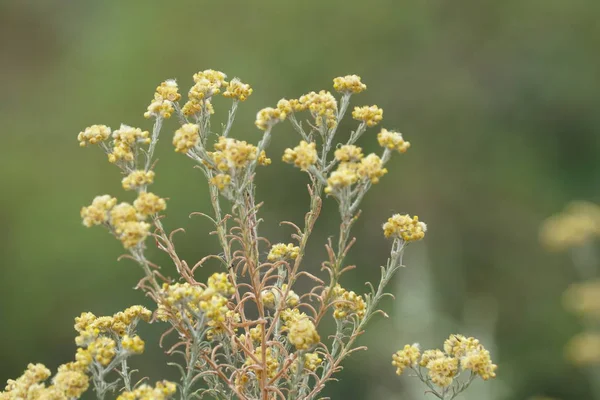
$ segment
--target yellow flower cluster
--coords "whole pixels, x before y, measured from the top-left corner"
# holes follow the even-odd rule
[[[549,249],[558,251],[581,245],[595,238],[600,237],[600,205],[588,202],[578,201],[568,205],[564,211],[547,219],[541,227],[540,235],[540,239],[543,245]]]
[[[353,163],[361,161],[363,157],[362,149],[360,147],[353,145],[343,145],[335,151],[334,155],[337,160],[341,162],[353,162]]]
[[[454,378],[458,373],[459,363],[462,370],[469,370],[474,374],[485,380],[497,377],[494,371],[498,368],[491,360],[489,352],[481,345],[477,339],[460,335],[451,335],[444,343],[444,351],[436,349],[426,351],[421,355],[417,345],[405,345],[404,349],[394,354],[392,363],[397,369],[396,373],[400,376],[406,367],[414,368],[418,365],[428,369],[428,374],[432,382],[441,387],[447,387],[451,385]]]
[[[259,155],[257,147],[247,142],[221,136],[214,146],[216,151],[207,153],[211,158],[214,165],[220,173],[217,174],[210,179],[211,183],[217,186],[218,190],[223,190],[231,184],[233,177],[240,176],[245,168],[249,166],[251,162],[256,160],[259,165],[268,165],[272,162],[266,155],[263,149]],[[207,166],[211,167],[211,164],[205,162]]]
[[[299,350],[307,350],[320,341],[320,337],[317,332],[314,324],[310,318],[306,314],[297,312],[299,313],[288,314],[285,323],[288,333],[288,339],[289,343],[295,346]],[[281,318],[285,318],[283,314]]]
[[[379,145],[383,147],[392,150],[396,150],[401,153],[405,153],[410,147],[410,142],[405,141],[400,133],[386,130],[387,129],[382,129],[377,137]]]
[[[352,113],[352,117],[356,120],[364,122],[368,127],[372,127],[378,124],[382,121],[383,117],[383,110],[375,105],[371,106],[355,107]]]
[[[282,243],[274,244],[268,254],[267,259],[272,262],[274,262],[286,259],[291,259],[293,260],[297,258],[299,254],[300,248],[291,243],[286,244]]]
[[[327,180],[327,186],[325,189],[325,193],[331,193],[352,185],[356,183],[360,180],[364,182],[369,181],[373,184],[378,183],[380,178],[389,171],[383,167],[383,162],[380,157],[375,154],[370,154],[363,158],[361,148],[354,146],[343,146],[336,151],[336,158],[341,159],[356,159],[360,158],[360,161],[356,162],[349,161],[340,163],[335,171],[330,174]]]
[[[274,357],[272,349],[269,347],[265,349],[265,353],[266,373],[268,378],[273,378],[277,373],[279,366],[279,362],[276,357]],[[249,366],[255,369],[259,380],[262,378],[263,371],[261,367],[255,363],[255,362],[252,358],[248,357],[245,363],[245,365]],[[259,346],[255,349],[254,354],[258,361],[262,363],[262,348],[263,347]]]
[[[228,82],[225,81],[226,75],[222,72],[208,69],[210,70],[201,71],[193,75],[193,78],[195,83],[191,88],[188,93],[189,100],[183,105],[182,112],[186,115],[192,115],[202,110],[203,106],[211,115],[214,111],[209,99],[214,95],[220,93],[220,88]]]
[[[131,337],[128,335],[123,336],[121,343],[124,349],[129,352],[136,354],[142,354],[144,350],[145,344],[143,340],[137,335]]]
[[[80,213],[83,220],[83,224],[87,227],[89,227],[102,224],[107,222],[109,218],[109,211],[116,205],[117,199],[108,195],[96,196],[90,206],[82,208]]]
[[[105,125],[93,125],[88,127],[83,131],[79,133],[77,138],[82,148],[90,144],[94,145],[106,140],[110,137],[111,131],[109,127]]]
[[[357,173],[360,178],[370,180],[374,184],[378,183],[381,177],[388,172],[386,168],[383,167],[383,163],[379,156],[375,154],[370,154],[362,159],[357,169]]]
[[[170,118],[174,110],[173,103],[179,100],[181,96],[178,91],[178,86],[175,80],[168,80],[161,83],[157,88],[152,101],[144,114],[144,118],[157,117]]]
[[[0,399],[28,399],[31,391],[42,382],[50,376],[50,370],[46,368],[43,364],[29,364],[23,375],[15,380],[11,379],[7,381],[7,385],[4,392],[0,393]]]
[[[333,86],[336,91],[342,93],[352,93],[356,94],[361,92],[367,89],[367,86],[361,82],[361,77],[356,75],[346,75],[348,76],[338,77],[334,78],[333,82],[334,84]]]
[[[55,390],[65,395],[67,399],[75,399],[80,397],[89,387],[89,378],[83,371],[75,369],[69,369],[68,365],[64,365],[59,368],[57,373],[52,380]],[[44,396],[39,396],[38,399],[44,399]],[[51,395],[46,398],[53,398]]]
[[[93,313],[87,312],[75,318],[75,323],[74,328],[80,334],[75,340],[78,347],[85,347],[95,340],[99,335],[104,334],[111,336],[116,335],[121,336],[125,335],[127,331],[135,326],[139,320],[149,322],[151,315],[151,311],[142,306],[131,306],[125,310],[117,313],[111,316],[96,317]]]
[[[348,291],[337,284],[333,290],[334,307],[335,309],[333,314],[335,319],[343,319],[353,315],[356,315],[359,319],[363,319],[366,309],[366,304],[361,295],[357,295],[354,291]]]
[[[270,128],[274,125],[285,120],[287,115],[278,108],[266,107],[258,112],[256,118],[255,124],[258,128],[262,130],[266,130]]]
[[[148,192],[140,192],[137,198],[134,202],[134,207],[136,211],[144,216],[147,216],[155,214],[166,209],[166,204],[165,200],[152,193]]]
[[[306,353],[302,356],[303,360],[303,369],[314,372],[322,363],[322,360],[317,352],[311,353]],[[296,362],[292,364],[290,369],[293,374],[297,373],[298,364]]]
[[[337,101],[333,95],[328,91],[322,90],[317,93],[314,91],[302,96],[296,101],[291,100],[292,107],[294,111],[302,111],[308,109],[315,120],[316,126],[321,127],[324,119],[328,128],[331,128],[337,125]]]
[[[116,342],[112,339],[104,336],[100,336],[88,345],[87,349],[89,352],[92,358],[102,365],[107,366],[112,360],[116,354]]]
[[[150,225],[143,220],[148,216],[164,210],[166,206],[165,200],[151,193],[145,192],[140,192],[133,206],[125,202],[115,205],[116,199],[106,195],[96,197],[90,206],[82,208],[80,213],[83,220],[83,224],[88,227],[108,222],[125,248],[130,248],[139,244],[149,235]]]
[[[156,383],[155,387],[152,387],[146,384],[142,384],[132,391],[124,392],[116,398],[119,400],[165,400],[170,398],[176,391],[176,384],[165,380]]]
[[[264,324],[260,324],[250,329],[249,332],[250,338],[252,341],[260,343],[261,342],[264,329]]]
[[[316,143],[312,142],[308,143],[305,141],[301,141],[300,144],[293,149],[287,148],[284,152],[284,154],[281,160],[287,163],[293,164],[302,170],[307,170],[311,166],[316,164],[318,158],[316,148]]]
[[[210,183],[216,186],[219,190],[223,190],[228,187],[231,183],[231,176],[226,174],[217,174],[210,179]]]
[[[137,143],[146,144],[150,144],[149,131],[143,131],[139,128],[135,128],[125,125],[121,125],[120,129],[114,131],[112,135],[113,139],[113,146],[112,151],[108,156],[109,162],[114,163],[122,160],[128,162],[130,162],[134,160],[133,146]]]
[[[253,90],[249,84],[245,84],[241,82],[238,78],[234,78],[228,83],[226,90],[223,94],[224,97],[232,98],[236,99],[240,101],[244,101],[252,94]]]
[[[195,146],[198,144],[200,138],[199,135],[199,125],[188,123],[181,126],[175,133],[173,139],[173,144],[175,147],[175,151],[185,154]]]
[[[251,161],[257,160],[258,154],[258,148],[255,146],[244,141],[237,140],[232,138],[228,138],[221,136],[218,140],[218,142],[214,144],[215,152],[210,153],[216,165],[218,170],[226,172],[227,171],[232,172],[247,167]]]
[[[122,180],[122,185],[125,190],[131,190],[139,188],[149,184],[153,183],[155,175],[154,171],[135,170],[130,173]]]
[[[383,226],[384,234],[386,238],[394,237],[395,238],[399,238],[407,242],[419,240],[423,238],[427,229],[427,227],[425,223],[419,221],[417,215],[411,218],[408,214],[404,215],[398,214],[393,214]]]
[[[410,345],[406,344],[403,349],[395,353],[392,357],[392,365],[397,367],[396,374],[400,376],[407,367],[415,367],[418,363],[420,352],[418,344]]]
[[[459,359],[452,357],[446,357],[444,356],[430,360],[426,366],[429,369],[428,374],[433,383],[441,387],[446,387],[452,384],[454,378],[458,372],[458,367]]]
[[[226,273],[214,273],[209,277],[207,281],[207,285],[208,289],[227,297],[233,294],[235,291],[234,287]]]
[[[89,379],[85,372],[81,370],[72,368],[74,363],[61,365],[52,381],[53,384],[47,387],[43,383],[50,375],[50,371],[42,364],[29,364],[27,369],[22,376],[14,380],[8,380],[4,391],[0,393],[0,400],[18,400],[22,399],[41,400],[45,399],[64,400],[78,398],[89,388]]]
[[[265,307],[275,309],[277,305],[277,301],[276,300],[279,296],[279,292],[274,288],[269,289],[261,291],[261,299]],[[296,307],[299,303],[300,298],[293,290],[289,290],[288,294],[286,298],[286,305],[289,307]],[[287,284],[283,284],[280,291],[284,294],[288,287]]]
[[[193,75],[193,79],[195,84],[190,91],[190,96],[199,100],[210,97],[216,94],[220,93],[220,89],[226,82],[226,75],[222,72],[209,69],[204,71],[201,71]]]
[[[567,359],[573,364],[581,366],[590,366],[600,364],[600,333],[585,332],[576,335],[568,343],[565,351]]]
[[[340,163],[335,171],[330,174],[327,180],[327,186],[325,189],[325,193],[331,193],[340,190],[340,189],[349,187],[354,184],[358,181],[358,176],[357,172],[358,164],[356,163]]]
[[[315,353],[306,353],[304,356],[305,361],[304,362],[304,368],[310,371],[315,371],[321,364],[323,360],[320,358],[318,353],[314,352]]]
[[[214,273],[208,280],[206,289],[200,286],[193,286],[188,283],[176,283],[171,285],[164,283],[161,292],[162,303],[159,308],[159,313],[160,319],[168,319],[167,308],[175,307],[179,316],[183,310],[186,314],[191,311],[197,313],[202,311],[209,320],[209,327],[218,328],[221,323],[225,322],[227,318],[231,313],[227,306],[227,299],[235,290],[225,273]]]

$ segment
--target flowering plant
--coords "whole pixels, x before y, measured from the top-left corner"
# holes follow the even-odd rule
[[[136,192],[133,203],[119,202],[112,195],[100,195],[80,211],[84,226],[102,226],[122,243],[129,259],[140,265],[143,275],[137,287],[145,292],[158,306],[153,312],[141,306],[133,306],[114,315],[98,317],[88,311],[75,319],[77,353],[74,361],[61,366],[48,387],[43,382],[51,373],[42,364],[30,365],[22,377],[10,382],[0,399],[75,399],[88,389],[90,378],[98,399],[104,399],[111,390],[119,392],[118,399],[166,399],[176,395],[184,400],[206,396],[222,399],[315,399],[340,368],[342,363],[351,353],[365,348],[355,343],[372,317],[381,311],[378,307],[395,272],[402,266],[402,256],[407,244],[424,238],[427,226],[415,216],[395,214],[383,225],[383,234],[392,241],[390,254],[377,286],[368,284],[370,291],[360,295],[341,286],[341,276],[355,267],[346,264],[346,257],[355,240],[350,233],[365,194],[388,172],[385,166],[395,152],[404,153],[411,146],[398,132],[382,129],[376,137],[383,153],[365,155],[356,144],[366,130],[382,122],[383,111],[375,105],[354,108],[351,114],[358,124],[345,143],[336,143],[336,133],[354,95],[367,89],[357,75],[335,78],[333,88],[342,97],[338,100],[329,91],[311,92],[296,99],[281,99],[274,108],[265,108],[257,113],[256,126],[264,133],[257,145],[230,137],[238,106],[252,94],[252,88],[236,78],[227,81],[224,73],[209,69],[195,74],[188,101],[181,105],[177,82],[169,79],[158,86],[145,116],[155,122],[151,132],[125,125],[114,131],[104,125],[91,125],[78,135],[80,146],[97,145],[108,155],[108,161],[123,171],[122,188]],[[164,121],[175,115],[181,124],[171,139],[176,152],[186,156],[207,178],[212,208],[212,215],[202,214],[212,222],[222,251],[191,264],[179,256],[172,236],[180,230],[168,231],[162,223],[167,201],[148,190],[156,176],[154,154]],[[260,234],[260,206],[255,197],[255,175],[258,167],[272,164],[266,153],[275,124],[288,120],[301,139],[296,147],[286,149],[281,159],[308,174],[310,203],[302,225],[284,222],[292,231],[291,242],[272,244]],[[410,346],[393,357],[399,372],[418,363],[430,369],[430,378],[418,374],[430,388],[439,387],[438,397],[445,398],[463,356],[462,366],[472,377],[492,378],[495,368],[477,340],[456,337],[452,353],[424,353],[420,362],[417,347]],[[143,352],[145,343],[134,331],[139,322],[164,321],[168,327],[162,339],[174,341],[166,353],[180,357],[180,363],[171,363],[182,373],[179,383],[163,381],[153,386],[133,382],[129,357]],[[327,258],[321,265],[327,279],[320,278],[303,266],[307,244],[320,211],[324,194],[337,202],[341,221],[337,240],[326,242]],[[171,258],[177,272],[176,278],[167,277],[147,256],[147,237]],[[214,98],[220,93],[233,101],[225,124],[217,133],[211,125]],[[204,283],[196,280],[196,270],[210,261],[222,265],[222,271],[214,274]],[[336,331],[327,338],[321,329],[323,320],[333,317]],[[294,289],[301,278],[312,282],[311,290],[300,295]]]

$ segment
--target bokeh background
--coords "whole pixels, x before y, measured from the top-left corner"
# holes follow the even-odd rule
[[[366,280],[376,281],[390,246],[381,235],[381,223],[394,212],[417,214],[430,225],[426,240],[410,247],[404,262],[409,266],[397,275],[391,288],[397,297],[382,304],[392,318],[375,320],[360,342],[370,349],[349,359],[338,383],[332,383],[324,393],[334,399],[422,399],[424,390],[409,377],[395,377],[390,355],[405,343],[419,342],[426,348],[438,346],[450,332],[479,336],[499,366],[497,381],[475,384],[465,399],[525,399],[539,395],[563,399],[597,399],[588,369],[572,366],[564,359],[564,345],[583,327],[580,320],[563,309],[561,294],[578,276],[567,254],[546,252],[538,242],[540,223],[573,199],[600,201],[600,2],[593,0],[459,0],[147,1],[0,1],[0,73],[3,92],[0,104],[0,382],[19,375],[32,360],[53,368],[73,358],[73,318],[85,310],[106,316],[133,304],[151,304],[133,288],[141,272],[132,262],[116,260],[123,248],[101,229],[85,229],[80,222],[79,209],[98,194],[110,193],[128,199],[120,187],[120,174],[97,148],[79,149],[76,134],[90,124],[151,126],[142,116],[158,82],[176,77],[184,93],[196,71],[214,67],[253,85],[255,92],[241,107],[232,135],[256,142],[260,136],[253,123],[256,110],[312,90],[331,89],[332,77],[355,73],[361,75],[369,90],[354,98],[354,105],[376,104],[384,109],[384,127],[401,131],[413,147],[390,162],[388,175],[370,191],[354,231],[359,240],[349,259],[359,267],[345,278],[344,285],[361,292]],[[176,242],[184,258],[192,262],[219,249],[215,238],[206,234],[210,226],[201,219],[187,217],[191,211],[209,211],[206,184],[185,158],[173,153],[169,137],[176,128],[174,119],[165,125],[154,192],[169,198],[167,227],[187,229]],[[258,197],[264,201],[265,234],[274,242],[288,239],[290,231],[277,225],[282,220],[301,222],[307,206],[306,176],[279,161],[279,153],[299,140],[288,124],[277,125],[269,153],[275,162],[258,177]],[[164,325],[142,326],[148,352],[133,362],[152,380],[176,375],[163,369],[166,358],[155,343]],[[338,232],[335,203],[328,199],[310,248],[309,271],[318,272],[327,236]],[[360,141],[366,151],[376,150],[375,129]],[[225,119],[228,102],[220,99],[215,103],[218,119]],[[163,255],[152,252],[168,274],[174,272]],[[209,267],[199,272],[199,280],[213,271]]]

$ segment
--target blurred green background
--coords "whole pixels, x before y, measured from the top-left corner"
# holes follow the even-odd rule
[[[254,94],[241,108],[232,135],[256,142],[260,136],[253,123],[256,110],[312,90],[329,89],[335,76],[355,73],[361,75],[369,90],[355,97],[353,105],[376,104],[384,109],[384,127],[401,131],[413,148],[390,162],[389,173],[368,195],[354,233],[359,237],[349,259],[359,267],[345,278],[344,285],[361,292],[365,280],[375,281],[390,248],[379,227],[392,212],[417,214],[430,226],[426,240],[408,248],[405,264],[391,287],[397,298],[383,303],[392,319],[376,319],[360,342],[370,349],[349,359],[340,380],[324,392],[333,399],[423,399],[423,388],[408,377],[395,377],[390,355],[405,343],[419,342],[426,348],[437,346],[453,331],[480,337],[499,366],[497,381],[475,384],[465,399],[525,399],[535,395],[575,399],[595,399],[587,371],[567,364],[562,353],[567,340],[582,329],[579,319],[562,310],[561,293],[577,276],[566,254],[547,254],[538,243],[539,223],[573,199],[600,201],[600,4],[597,0],[521,0],[219,1],[0,1],[0,72],[4,94],[0,103],[0,381],[19,376],[29,362],[42,362],[52,369],[71,359],[75,350],[73,318],[85,310],[106,316],[133,304],[151,304],[133,288],[141,274],[136,264],[116,260],[123,250],[103,229],[84,229],[78,210],[104,192],[131,201],[120,187],[120,173],[97,148],[79,149],[76,134],[90,124],[150,126],[142,115],[160,81],[176,77],[184,94],[194,72],[212,67],[253,85]],[[173,153],[169,140],[177,122],[168,120],[159,149],[155,193],[169,198],[167,227],[187,229],[176,241],[183,258],[191,262],[219,249],[206,221],[187,217],[192,211],[209,211],[206,183],[186,158]],[[277,125],[269,154],[275,162],[258,177],[258,197],[264,201],[265,234],[272,242],[287,240],[290,231],[277,225],[283,219],[301,223],[308,201],[305,175],[278,160],[283,149],[299,141],[288,124]],[[153,379],[174,376],[174,369],[164,374],[165,357],[155,343],[164,325],[141,326],[149,351],[133,363]],[[308,268],[315,273],[326,254],[322,244],[338,227],[335,203],[328,199],[311,246]],[[374,128],[360,143],[367,151],[377,149]],[[229,101],[216,100],[217,120],[224,120]],[[168,275],[175,272],[162,254],[154,253]],[[200,280],[213,271],[209,266],[197,274]]]

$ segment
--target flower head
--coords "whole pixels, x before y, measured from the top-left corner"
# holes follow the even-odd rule
[[[285,150],[282,160],[287,163],[293,164],[297,167],[303,170],[307,170],[311,166],[316,164],[318,158],[316,148],[316,143],[312,142],[308,143],[305,141],[301,141],[300,144],[293,149],[289,148]]]
[[[242,83],[238,78],[233,78],[229,83],[226,88],[226,90],[223,94],[224,98],[225,97],[236,99],[240,101],[244,101],[252,94],[253,90],[249,84]]]
[[[406,344],[403,349],[395,353],[392,358],[393,358],[392,365],[397,368],[396,373],[397,375],[401,375],[405,368],[409,367],[413,367],[417,365],[420,356],[420,352],[418,344],[410,345]]]
[[[375,105],[370,106],[356,107],[352,113],[353,118],[360,121],[364,122],[368,127],[372,127],[378,124],[382,121],[383,117],[383,110]]]
[[[99,225],[107,222],[109,218],[109,211],[116,205],[117,199],[108,195],[96,196],[91,205],[87,207],[83,207],[80,213],[83,220],[83,224],[88,227],[95,225]]]
[[[384,234],[386,238],[395,237],[399,238],[407,242],[419,240],[423,238],[428,227],[424,223],[419,221],[417,215],[411,218],[408,214],[404,215],[398,214],[393,214],[383,226]]]
[[[333,82],[334,84],[333,86],[336,91],[342,93],[352,93],[356,94],[366,90],[367,86],[361,82],[361,77],[356,75],[346,75],[346,76],[334,78]]]
[[[187,123],[187,124],[182,125],[180,129],[176,130],[173,139],[173,143],[176,152],[186,153],[194,147],[199,141],[199,126],[196,124]]]
[[[174,110],[173,103],[179,100],[181,96],[178,91],[178,86],[175,80],[168,80],[161,83],[156,89],[154,96],[154,98],[148,107],[144,117],[149,118],[154,116],[155,117],[170,118]]]
[[[377,137],[380,146],[387,148],[391,150],[396,150],[401,153],[405,153],[410,147],[410,142],[405,141],[400,133],[386,130],[387,129],[382,129]]]
[[[109,127],[105,125],[93,125],[88,127],[83,131],[79,133],[77,138],[82,148],[90,144],[94,145],[106,140],[110,137],[111,131]]]

